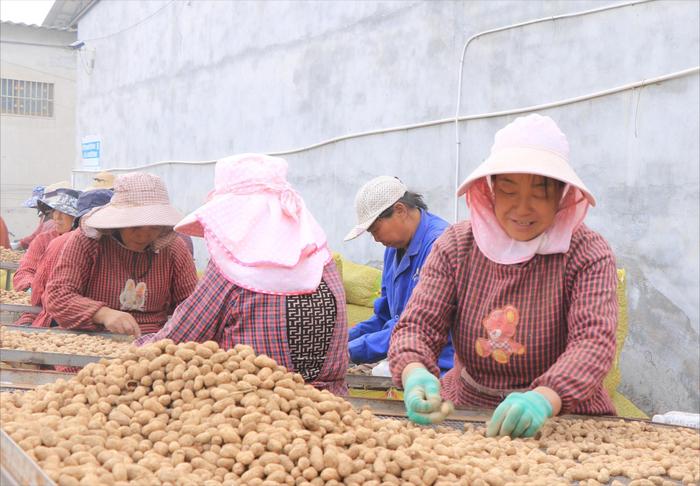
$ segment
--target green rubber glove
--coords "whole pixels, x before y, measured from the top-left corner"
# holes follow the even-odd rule
[[[425,368],[419,367],[409,372],[404,388],[404,400],[408,417],[411,421],[423,425],[428,425],[441,422],[445,417],[441,410],[442,401],[440,395],[440,386],[439,379]]]
[[[499,405],[494,412],[488,425],[486,436],[491,437],[508,435],[514,438],[519,437],[533,437],[552,414],[553,410],[549,400],[539,393],[534,391],[528,391],[524,393],[513,392],[509,394]]]

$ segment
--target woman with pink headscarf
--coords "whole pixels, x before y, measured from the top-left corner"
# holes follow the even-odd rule
[[[328,248],[325,234],[306,207],[301,197],[286,180],[287,164],[283,159],[255,154],[242,154],[217,161],[215,172],[215,188],[209,195],[208,202],[181,221],[175,228],[179,232],[204,238],[211,258],[205,274],[192,295],[178,307],[165,327],[157,333],[139,338],[137,345],[168,338],[176,342],[216,340],[225,350],[239,343],[250,345],[258,354],[266,354],[288,369],[300,373],[306,382],[337,394],[346,394],[345,373],[348,365],[346,304],[343,285]]]
[[[437,240],[421,273],[421,279],[395,329],[388,354],[393,377],[405,388],[404,399],[410,419],[425,424],[442,421],[441,399],[480,408],[496,408],[487,426],[487,436],[533,437],[548,418],[561,413],[588,414],[615,414],[615,409],[602,384],[614,358],[617,313],[615,257],[604,238],[582,224],[589,206],[595,205],[595,199],[568,163],[569,148],[567,139],[551,118],[534,114],[517,119],[497,132],[490,156],[462,183],[457,196],[465,195],[472,219],[454,224]],[[455,367],[439,381],[435,361],[451,330],[455,353]]]

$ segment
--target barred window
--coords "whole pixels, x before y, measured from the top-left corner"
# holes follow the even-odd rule
[[[54,111],[54,83],[49,83],[21,80],[8,79],[2,78],[1,81],[0,105],[2,114],[7,114],[48,117],[53,117]]]

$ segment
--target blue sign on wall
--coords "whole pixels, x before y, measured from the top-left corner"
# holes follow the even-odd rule
[[[99,141],[90,142],[82,143],[82,159],[94,159],[100,157],[100,145],[101,145]]]
[[[82,137],[81,144],[81,152],[82,164],[84,168],[95,169],[100,168],[101,146],[101,137],[94,135]]]

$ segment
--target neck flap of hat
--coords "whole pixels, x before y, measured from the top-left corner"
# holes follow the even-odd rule
[[[510,237],[501,226],[496,217],[494,207],[494,196],[485,176],[471,184],[465,196],[470,209],[472,229],[476,243],[481,252],[490,260],[500,264],[516,264],[528,261],[538,254],[542,255],[564,253],[569,250],[572,234],[584,220],[590,204],[580,189],[567,185],[552,225],[540,235],[530,241],[519,241]]]

